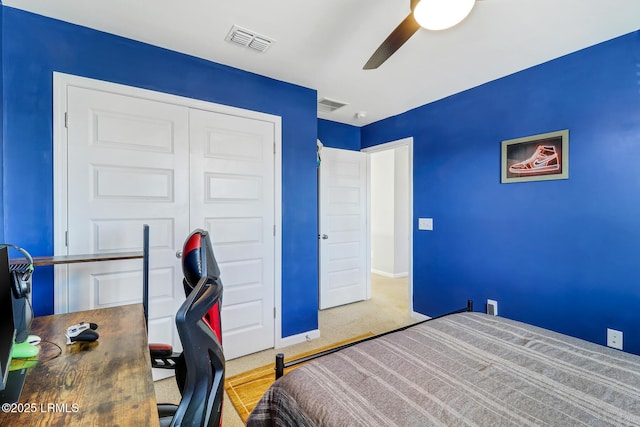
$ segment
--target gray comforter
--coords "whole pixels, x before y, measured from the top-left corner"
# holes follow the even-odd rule
[[[364,343],[318,359],[289,373],[271,386],[249,417],[247,426],[562,426],[640,426],[640,357],[507,319],[476,313],[463,313],[445,317]]]

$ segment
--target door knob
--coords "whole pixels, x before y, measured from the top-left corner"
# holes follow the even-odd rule
[[[328,235],[326,234],[322,234],[322,238],[323,240],[327,240],[328,239]]]
[[[178,259],[182,258],[183,252],[182,250],[178,250],[175,255],[176,255],[176,258],[180,258]]]

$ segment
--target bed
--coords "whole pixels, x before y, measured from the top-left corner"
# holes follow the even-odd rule
[[[316,359],[286,374],[268,389],[248,418],[247,426],[538,426],[640,426],[640,357],[523,323],[482,313],[464,312],[445,316],[355,345]]]

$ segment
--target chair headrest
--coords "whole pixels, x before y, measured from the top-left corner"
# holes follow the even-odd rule
[[[186,240],[183,248],[182,263],[183,275],[189,286],[193,289],[201,278],[207,273],[203,270],[206,268],[203,262],[203,242],[206,232],[199,229],[191,233]]]

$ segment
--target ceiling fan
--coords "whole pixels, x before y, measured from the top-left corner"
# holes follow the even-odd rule
[[[441,30],[452,27],[463,20],[472,10],[476,0],[410,0],[410,6],[411,12],[393,31],[383,42],[373,54],[364,66],[364,70],[376,69],[383,63],[405,43],[421,27],[432,30]]]

